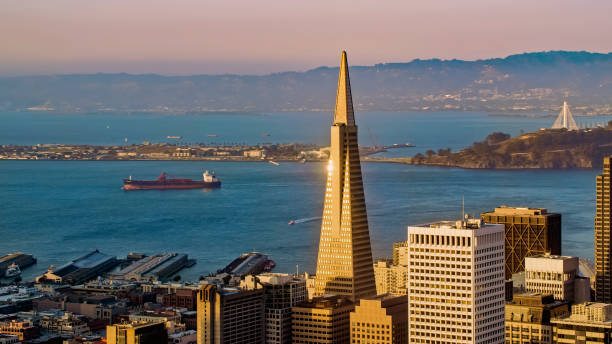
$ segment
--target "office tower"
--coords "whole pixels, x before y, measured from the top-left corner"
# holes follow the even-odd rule
[[[168,344],[168,336],[165,323],[131,322],[133,323],[111,325],[107,326],[107,344],[135,344],[139,343],[156,344]]]
[[[596,301],[607,303],[612,303],[612,277],[611,224],[612,218],[611,214],[610,183],[610,171],[611,157],[604,157],[603,173],[596,178],[596,205],[595,228],[595,271],[596,275],[595,290],[595,297]]]
[[[536,255],[549,253],[555,255],[561,255],[561,214],[549,213],[543,208],[523,208],[502,206],[496,209],[492,212],[482,213],[481,217],[485,222],[490,223],[504,224],[505,228],[505,278],[510,279],[512,274],[524,271],[524,261],[525,257]]]
[[[360,163],[357,130],[355,123],[346,53],[342,52],[334,119],[331,129],[331,144],[326,187],[315,282],[315,296],[330,294],[345,296],[353,301],[376,294],[370,241]]]
[[[263,343],[263,334],[264,304],[263,289],[243,290],[236,288],[219,288],[215,285],[203,285],[198,293],[197,316],[197,344],[238,344]]]
[[[374,265],[374,270],[376,286],[376,291],[377,295],[387,294],[398,295],[406,295],[407,291],[406,287],[408,272],[407,266],[391,264],[390,260],[380,259]]]
[[[559,317],[551,319],[553,327],[553,343],[583,343],[596,344],[598,343],[607,344],[612,342],[612,304],[596,303],[588,302],[571,306],[571,315],[564,317]]]
[[[360,300],[354,311],[350,313],[351,333],[351,343],[402,344],[407,343],[408,337],[407,296],[394,296],[386,294]]]
[[[515,343],[519,344],[528,343],[552,344],[553,332],[551,322],[551,318],[565,316],[569,314],[569,307],[567,302],[555,300],[552,295],[546,295],[530,293],[515,295],[512,301],[506,302],[505,311],[505,334],[507,343]]]
[[[255,276],[247,276],[244,280],[255,279],[260,283],[264,290],[265,306],[264,326],[265,340],[265,344],[290,344],[292,340],[292,307],[299,303],[307,300],[306,280],[287,274],[273,273],[266,273]]]
[[[354,310],[354,303],[342,297],[333,295],[326,295],[328,296],[316,297],[310,301],[300,303],[292,308],[292,333],[293,343],[298,344],[343,344],[350,343],[350,312]]]
[[[488,224],[476,219],[467,219],[463,221],[444,221],[408,227],[408,261],[409,343],[504,343],[504,305],[505,297],[504,274],[504,226],[499,224]]]
[[[530,292],[553,295],[556,300],[563,300],[574,303],[580,303],[590,301],[590,279],[578,275],[579,263],[578,257],[547,255],[539,255],[525,258],[525,289]]]

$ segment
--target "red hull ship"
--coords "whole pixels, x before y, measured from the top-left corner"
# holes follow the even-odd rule
[[[181,179],[168,179],[167,175],[164,171],[157,180],[132,180],[131,178],[122,180],[124,183],[123,190],[140,190],[163,189],[188,189],[219,188],[221,185],[221,181],[215,177],[214,172],[211,175],[207,170],[203,175],[203,180]]]

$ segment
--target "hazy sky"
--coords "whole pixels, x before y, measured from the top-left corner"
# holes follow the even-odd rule
[[[219,73],[244,73],[255,74],[291,70],[304,70],[323,65],[338,65],[340,49],[348,50],[350,65],[369,65],[381,62],[403,62],[418,58],[450,58],[473,59],[504,56],[528,51],[565,50],[612,51],[612,0],[594,0],[464,0],[446,1],[424,0],[379,1],[343,0],[107,0],[1,0],[0,5],[0,75],[111,72],[176,74]]]

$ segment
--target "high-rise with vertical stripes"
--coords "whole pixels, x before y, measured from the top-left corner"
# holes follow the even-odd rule
[[[345,297],[353,301],[363,298],[376,295],[372,256],[358,145],[358,131],[355,123],[346,53],[342,52],[340,67],[334,121],[331,127],[331,140],[330,157],[327,168],[327,178],[315,282],[315,295],[333,294]]]
[[[610,168],[612,157],[604,157],[603,173],[596,178],[596,205],[595,228],[595,267],[596,273],[595,296],[596,301],[607,303],[612,303],[612,278],[611,225],[612,218],[611,213],[610,183],[611,179]]]

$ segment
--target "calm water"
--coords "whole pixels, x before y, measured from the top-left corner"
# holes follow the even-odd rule
[[[288,220],[321,216],[325,175],[323,163],[297,164],[283,163],[278,167],[265,163],[215,162],[96,162],[0,161],[0,254],[16,251],[32,252],[40,262],[23,273],[27,278],[41,272],[51,265],[59,265],[94,248],[122,257],[131,252],[183,252],[198,260],[198,264],[180,274],[189,280],[222,267],[241,253],[255,250],[270,254],[277,263],[277,271],[294,271],[297,263],[302,270],[314,271],[320,222],[316,220],[288,226]],[[520,206],[543,207],[563,214],[563,253],[592,258],[595,174],[599,171],[493,171],[365,163],[363,169],[373,249],[376,257],[390,256],[392,242],[404,239],[407,225],[433,220],[459,218],[461,209],[461,197],[465,196],[467,211],[475,215],[502,204]],[[147,121],[142,117],[98,116],[53,116],[37,114],[6,114],[0,114],[0,143],[30,144],[43,142],[92,143],[106,144],[119,142],[126,133],[141,140],[161,141],[167,135],[181,135],[188,139],[190,132],[213,132],[228,139],[255,142],[261,139],[260,132],[270,132],[275,142],[303,141],[325,144],[329,134],[329,116],[320,114],[288,114],[182,117],[154,116]],[[383,144],[409,141],[417,144],[419,150],[429,147],[462,147],[495,131],[516,132],[543,127],[550,120],[494,118],[481,114],[370,114],[359,116],[362,143],[369,143],[367,127]],[[222,189],[209,191],[203,190],[122,192],[121,179],[131,175],[140,178],[156,178],[162,170],[180,176],[197,178],[204,169],[215,170],[224,182]],[[119,127],[124,128],[117,138],[104,137],[101,133]],[[133,126],[144,121],[143,128]]]
[[[128,144],[144,142],[168,142],[167,136],[182,136],[181,143],[210,143],[227,144],[236,143],[293,142],[314,143],[324,145],[329,144],[329,127],[333,117],[328,113],[219,114],[177,116],[149,114],[116,114],[64,115],[29,112],[14,113],[0,112],[0,144],[18,144],[31,145],[41,143],[93,144],[104,145],[122,145],[128,137]],[[524,118],[490,117],[483,113],[448,112],[444,113],[427,112],[385,113],[370,112],[356,114],[360,132],[360,143],[364,145],[385,145],[410,142],[418,147],[404,152],[396,150],[390,153],[396,155],[414,154],[419,151],[450,147],[455,150],[463,148],[495,131],[502,131],[516,136],[522,130],[528,132],[553,125],[554,118]],[[577,121],[594,122],[609,121],[612,117],[582,118]],[[263,137],[264,132],[272,136]]]

